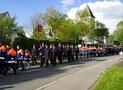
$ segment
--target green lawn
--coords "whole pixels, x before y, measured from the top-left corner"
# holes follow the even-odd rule
[[[107,70],[105,74],[101,77],[98,83],[94,86],[94,90],[123,90],[123,67],[115,66],[111,67],[113,68]]]

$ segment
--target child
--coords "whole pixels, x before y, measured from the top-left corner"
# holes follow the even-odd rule
[[[29,50],[27,49],[26,48],[25,53],[24,59],[26,66],[27,64],[26,68],[27,66],[30,70],[31,67],[30,63],[31,59],[31,54]]]

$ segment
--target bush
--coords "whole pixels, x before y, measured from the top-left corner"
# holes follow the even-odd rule
[[[78,44],[78,42],[70,41],[65,42],[63,41],[57,40],[53,41],[43,40],[38,41],[40,40],[36,40],[28,38],[24,38],[20,37],[22,38],[16,38],[13,44],[15,49],[17,45],[20,45],[23,49],[27,49],[31,50],[34,43],[37,47],[41,44],[44,43],[45,44],[49,44],[47,45],[51,44],[58,45],[59,43],[64,44],[75,44],[73,45]]]

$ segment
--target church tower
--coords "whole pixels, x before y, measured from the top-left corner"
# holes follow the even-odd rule
[[[87,25],[88,23],[89,29],[90,27],[89,32],[93,32],[91,31],[95,29],[95,17],[90,8],[88,4],[87,5],[83,11],[82,12],[82,19]],[[90,43],[88,44],[94,43],[94,40],[89,38],[91,36],[86,35],[88,36],[81,37],[83,38],[81,39],[85,41],[85,43]]]

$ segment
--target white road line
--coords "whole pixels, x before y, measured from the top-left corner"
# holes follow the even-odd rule
[[[57,80],[43,86],[36,89],[34,90],[41,90],[53,84],[61,81],[64,80],[64,79],[69,77],[73,75],[82,71],[83,72],[91,68],[93,68],[97,65],[98,65],[100,64],[96,64],[96,65],[82,69],[78,71],[72,73],[66,76],[59,79],[57,79]]]
[[[78,71],[72,73],[66,76],[56,80],[50,83],[40,87],[34,90],[42,90],[53,84],[61,81],[64,80],[64,79],[69,77],[75,74],[80,72],[84,72],[89,69],[92,68],[97,67],[95,66],[99,65],[103,63],[99,63],[90,67],[84,68]],[[112,58],[109,58],[109,60],[106,61],[109,62],[110,62],[110,59],[112,60]],[[116,62],[115,61],[115,63],[116,63]]]

